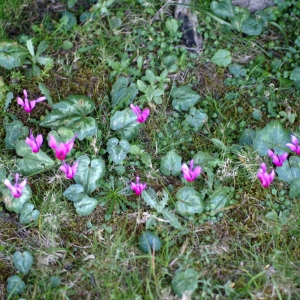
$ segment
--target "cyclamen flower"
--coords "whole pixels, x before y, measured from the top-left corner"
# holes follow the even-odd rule
[[[136,177],[136,183],[132,182],[131,183],[131,188],[135,193],[136,195],[140,195],[145,188],[146,190],[146,183],[142,184],[143,183],[139,183],[140,178],[138,177]]]
[[[257,177],[260,181],[263,187],[265,188],[269,187],[272,181],[274,180],[275,176],[275,171],[273,170],[269,173],[267,173],[266,168],[265,162],[260,165],[260,168],[257,174]]]
[[[26,185],[27,181],[27,179],[25,179],[20,183],[18,183],[19,179],[19,175],[20,174],[16,173],[15,178],[15,183],[14,185],[7,179],[4,180],[4,185],[9,188],[13,197],[18,198],[22,195],[23,190]]]
[[[41,134],[37,135],[37,136],[35,139],[32,133],[32,130],[30,130],[30,135],[29,139],[27,136],[26,140],[26,144],[30,146],[33,152],[36,153],[38,152],[43,142],[43,138]]]
[[[59,168],[62,172],[66,174],[66,176],[68,179],[72,179],[76,173],[77,171],[78,163],[80,162],[76,162],[72,165],[74,166],[69,165],[64,162],[64,164]]]
[[[77,136],[78,135],[74,135],[74,137],[69,141],[65,143],[62,142],[58,144],[53,136],[50,133],[49,145],[55,152],[56,158],[63,161],[66,157],[67,155],[72,149],[74,145],[74,141]]]
[[[142,112],[141,109],[137,106],[132,105],[134,104],[130,104],[130,106],[133,111],[137,117],[137,121],[140,123],[144,123],[148,117],[150,113],[150,110],[147,108],[145,108]]]
[[[185,164],[182,165],[183,176],[187,181],[192,182],[199,176],[202,170],[200,166],[196,167],[193,171],[194,162],[193,158],[190,162],[190,168]]]
[[[290,148],[290,150],[294,152],[299,155],[300,153],[300,146],[297,144],[299,143],[297,138],[296,137],[292,135],[291,138],[292,143],[289,143],[285,145]]]
[[[17,103],[22,106],[27,113],[30,113],[33,109],[35,106],[37,102],[41,102],[45,100],[46,100],[46,98],[45,96],[37,98],[37,99],[29,101],[28,99],[28,95],[26,90],[24,88],[23,92],[24,96],[24,101],[22,98],[18,97],[17,98]]]
[[[287,158],[288,157],[288,153],[286,153],[286,152],[281,155],[275,155],[273,151],[272,150],[268,150],[268,154],[271,159],[272,157],[272,162],[277,166],[279,167],[283,165],[284,162]]]

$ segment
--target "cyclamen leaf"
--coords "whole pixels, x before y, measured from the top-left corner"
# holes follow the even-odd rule
[[[110,138],[107,143],[107,151],[110,155],[110,157],[113,161],[114,163],[119,164],[126,158],[127,154],[130,150],[130,145],[127,140],[120,140],[120,141],[116,138]]]
[[[161,171],[163,175],[168,176],[171,174],[174,176],[176,176],[180,174],[181,172],[181,165],[182,157],[177,154],[174,150],[170,150],[161,160],[160,171]]]
[[[81,216],[86,216],[92,214],[93,211],[96,207],[98,203],[98,201],[97,200],[86,195],[84,195],[81,199],[81,200],[74,202],[74,206],[76,209],[77,214]]]
[[[197,130],[201,129],[208,120],[208,115],[200,110],[195,109],[197,108],[192,107],[190,110],[190,114],[186,116],[186,122],[191,126],[195,128],[195,130]]]
[[[291,198],[298,199],[300,198],[300,177],[293,179],[290,184],[290,188],[289,195]]]
[[[6,131],[5,144],[5,148],[8,149],[14,149],[19,139],[26,137],[29,133],[29,131],[27,127],[23,125],[21,121],[16,120],[12,122],[4,124],[4,127]]]
[[[12,276],[7,279],[7,283],[8,283],[6,288],[9,295],[14,295],[19,294],[24,290],[25,286],[25,282],[21,280],[19,276],[15,275],[13,276]]]
[[[14,264],[14,266],[17,270],[25,275],[29,272],[32,266],[33,262],[33,258],[32,254],[28,251],[24,251],[22,254],[20,251],[16,251],[18,252],[15,252],[12,258],[12,260]]]
[[[188,111],[190,107],[191,107],[197,103],[200,98],[200,95],[196,92],[191,89],[191,87],[187,86],[180,86],[179,88],[175,87],[174,86],[171,92],[171,95],[173,99],[172,104],[173,108],[179,111]]]
[[[259,35],[262,33],[264,26],[263,21],[258,17],[254,16],[250,16],[249,18],[244,21],[241,28],[243,33],[247,34],[252,36]]]
[[[71,185],[64,191],[63,196],[64,196],[69,200],[75,202],[77,202],[81,200],[85,194],[84,191],[84,187],[80,184],[74,184],[72,185]]]
[[[176,271],[175,275],[172,280],[171,284],[174,292],[177,296],[182,297],[187,291],[190,295],[191,294],[197,289],[198,285],[198,274],[195,270],[190,268],[184,271]]]
[[[218,190],[213,193],[209,198],[209,204],[210,208],[214,211],[216,211],[220,210],[225,207],[228,206],[230,200],[230,196],[229,195],[230,189],[225,187],[224,187],[220,190]]]
[[[288,183],[290,183],[295,179],[300,177],[300,158],[296,156],[293,156],[289,158],[291,159],[285,161],[281,167],[276,167],[276,171],[280,180],[282,180]]]
[[[223,49],[219,49],[213,56],[211,60],[214,63],[220,67],[227,67],[231,62],[232,61],[231,54],[228,50]]]
[[[234,17],[234,8],[231,2],[231,0],[222,0],[220,1],[212,1],[210,7],[213,12],[213,13],[222,18],[233,17]]]
[[[31,203],[25,203],[22,208],[22,210],[20,216],[20,223],[23,224],[28,224],[32,222],[37,220],[40,214],[41,213],[37,210],[34,210],[34,205]]]

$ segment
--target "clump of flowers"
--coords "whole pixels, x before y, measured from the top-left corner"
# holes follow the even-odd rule
[[[4,185],[9,188],[13,197],[17,198],[21,197],[23,190],[27,183],[27,179],[24,179],[20,184],[19,181],[19,175],[17,172],[15,175],[15,183],[14,185],[7,179],[4,180]]]
[[[131,188],[135,193],[137,195],[141,195],[142,192],[145,188],[146,190],[146,183],[140,183],[140,178],[138,177],[136,177],[136,183],[132,182],[131,183]]]
[[[68,164],[67,164],[64,162],[62,166],[59,168],[62,172],[66,174],[66,176],[68,179],[72,179],[75,175],[77,171],[78,163],[79,162],[75,162],[72,166]]]
[[[36,138],[33,136],[32,131],[33,130],[30,130],[30,134],[29,139],[27,136],[26,139],[26,144],[30,146],[33,152],[36,153],[38,152],[43,142],[43,138],[41,134],[38,134]]]
[[[145,108],[142,112],[141,109],[137,106],[132,105],[134,104],[130,104],[130,106],[133,111],[137,117],[137,121],[140,123],[144,123],[147,119],[150,113],[150,110],[147,108]]]
[[[268,150],[268,154],[271,159],[272,157],[272,162],[277,166],[279,167],[283,165],[284,162],[287,158],[288,157],[288,153],[286,153],[286,152],[281,155],[275,155],[273,151],[272,150]]]
[[[260,166],[260,168],[257,174],[257,177],[260,181],[263,187],[265,188],[269,187],[273,180],[274,180],[275,176],[275,172],[273,169],[269,174],[266,169],[266,164],[264,163],[263,162]]]
[[[62,142],[58,144],[54,137],[50,134],[49,145],[55,152],[56,158],[63,161],[66,157],[67,155],[72,149],[74,145],[75,137],[76,139],[77,135],[73,135],[75,136],[69,141],[65,143]]]
[[[189,167],[185,164],[182,165],[182,168],[183,176],[187,181],[192,182],[201,174],[202,170],[200,166],[195,167],[195,169],[193,169],[194,164],[194,160],[192,159],[190,162],[190,167]]]
[[[22,106],[27,113],[30,113],[33,109],[35,107],[36,103],[41,102],[47,99],[45,98],[47,97],[43,96],[38,98],[34,100],[28,100],[28,95],[26,90],[25,89],[23,90],[24,100],[22,98],[18,97],[17,98],[17,103]]]

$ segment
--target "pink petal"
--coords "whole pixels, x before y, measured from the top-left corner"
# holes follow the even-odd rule
[[[52,149],[56,150],[57,148],[57,143],[54,137],[50,134],[49,139],[49,143],[48,144]]]
[[[42,97],[40,97],[35,100],[35,102],[41,102],[47,99],[46,98],[45,96]]]
[[[24,101],[19,97],[17,97],[17,103],[23,107],[24,107]]]
[[[43,137],[40,133],[39,135],[37,135],[36,139],[36,143],[38,147],[39,148],[40,148],[43,142]]]

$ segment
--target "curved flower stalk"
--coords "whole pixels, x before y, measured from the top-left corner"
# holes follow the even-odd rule
[[[265,162],[260,165],[260,168],[257,174],[257,177],[260,181],[263,187],[265,188],[269,187],[273,180],[274,180],[275,176],[275,171],[273,170],[269,173],[267,173],[266,166]]]
[[[134,104],[130,104],[130,106],[133,111],[137,117],[137,121],[140,123],[144,123],[147,119],[150,113],[150,110],[147,108],[145,108],[142,112],[141,109],[137,106],[132,105]]]
[[[291,151],[297,153],[295,154],[300,155],[300,146],[297,144],[299,143],[298,139],[294,136],[292,134],[291,139],[292,143],[289,143],[285,145],[290,148]]]
[[[268,150],[268,154],[271,159],[272,157],[272,162],[277,166],[279,167],[283,165],[284,161],[287,159],[288,155],[288,153],[286,153],[286,152],[281,155],[276,155],[272,150]]]
[[[66,174],[66,176],[68,179],[72,179],[75,175],[77,171],[78,163],[80,162],[75,162],[72,166],[68,164],[67,164],[64,162],[62,166],[59,168],[62,172]]]
[[[45,96],[37,98],[37,99],[29,101],[28,99],[28,95],[26,90],[25,89],[23,90],[24,100],[22,98],[18,97],[17,98],[17,103],[22,106],[27,113],[30,113],[33,109],[35,106],[37,102],[41,102],[45,100],[46,100],[46,98]]]
[[[202,170],[200,166],[195,167],[193,170],[194,162],[193,158],[190,162],[190,168],[185,164],[182,165],[183,176],[187,181],[192,182],[201,174]]]
[[[22,195],[23,190],[27,183],[27,179],[24,179],[21,183],[17,182],[19,181],[19,175],[17,172],[15,175],[15,183],[14,185],[7,179],[4,180],[4,185],[9,188],[13,197],[18,198]]]
[[[49,145],[55,152],[56,158],[63,161],[66,157],[67,155],[72,149],[74,145],[75,138],[77,137],[77,134],[69,141],[65,143],[62,142],[58,144],[54,137],[50,134]]]
[[[141,195],[142,192],[145,188],[146,190],[146,183],[143,184],[139,182],[140,180],[140,178],[138,177],[136,177],[136,183],[132,182],[131,183],[131,188],[135,193],[137,195]]]
[[[32,129],[30,129],[30,134],[29,139],[27,136],[26,139],[26,144],[30,146],[33,152],[36,153],[38,152],[43,142],[43,138],[41,134],[38,134],[36,138],[35,139],[32,133]]]

